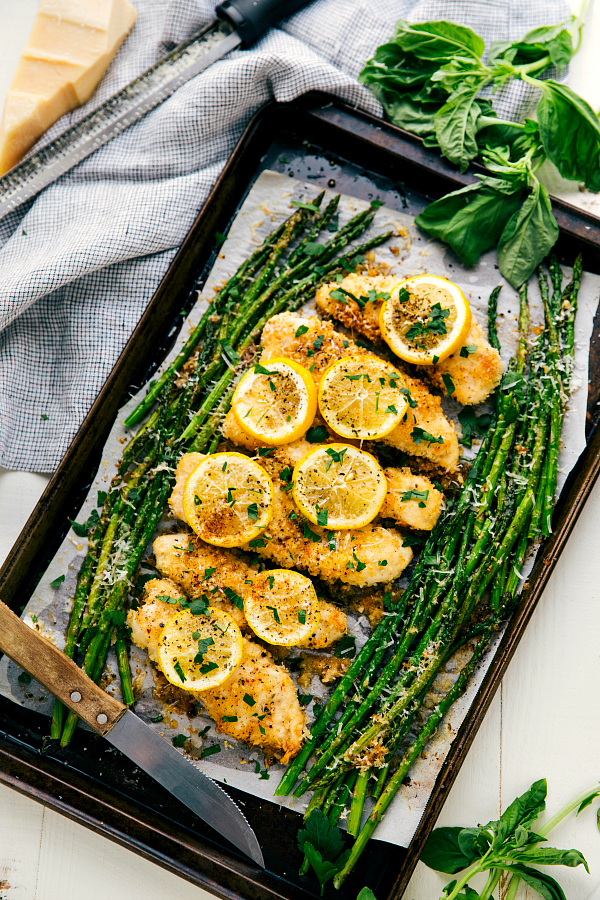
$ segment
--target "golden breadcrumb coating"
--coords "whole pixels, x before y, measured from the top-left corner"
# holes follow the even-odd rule
[[[458,350],[441,363],[435,366],[423,368],[430,382],[445,394],[446,390],[442,376],[446,374],[450,376],[455,389],[451,396],[463,405],[474,405],[484,402],[493,392],[500,383],[503,373],[503,364],[499,353],[489,343],[478,323],[473,318],[470,330],[463,346],[477,346],[476,351],[463,357]]]
[[[265,365],[271,357],[283,355],[288,356],[312,371],[316,384],[329,365],[345,356],[369,353],[341,334],[335,332],[331,323],[323,321],[316,316],[304,317],[288,312],[273,317],[264,328],[261,341],[263,349],[260,362]],[[395,366],[403,371],[403,380],[417,406],[408,408],[406,419],[381,441],[411,455],[425,458],[441,468],[452,471],[456,468],[459,458],[458,439],[453,425],[442,412],[440,397],[432,394],[421,381],[405,373],[396,361]],[[424,440],[415,443],[412,432],[415,426],[427,432],[433,437],[442,439],[441,443]],[[318,350],[314,348],[314,341],[322,336],[323,341]],[[306,327],[308,331],[296,337],[300,325]],[[229,428],[230,419],[229,415],[225,420]]]
[[[274,448],[272,453],[257,460],[272,478],[275,487],[273,517],[266,531],[256,540],[243,547],[273,561],[281,568],[298,568],[307,571],[309,575],[328,581],[338,579],[349,584],[363,586],[394,581],[412,560],[412,549],[404,546],[401,534],[397,530],[372,523],[363,528],[334,531],[304,522],[297,510],[289,489],[289,479],[283,478],[307,450],[315,446],[299,440],[293,444]],[[176,479],[186,478],[187,464],[184,456],[176,468]],[[157,555],[157,567],[182,585],[181,576],[160,566]],[[155,556],[159,545],[165,538],[158,538],[154,543]],[[183,511],[180,507],[177,513],[183,520]],[[243,585],[239,592],[243,597]]]
[[[432,481],[427,477],[413,474],[409,468],[401,468],[389,467],[384,470],[388,486],[388,491],[380,515],[391,518],[400,523],[414,529],[430,531],[436,524],[442,511],[443,493],[435,488]],[[402,498],[412,491],[416,491],[425,496]]]
[[[146,583],[145,588],[144,603],[136,610],[129,610],[127,624],[131,629],[131,639],[137,646],[147,650],[149,658],[154,662],[158,663],[157,647],[161,632],[169,620],[180,608],[179,603],[173,604],[156,598],[166,596],[175,600],[184,599],[180,587],[168,579],[152,579]]]
[[[334,282],[321,285],[317,290],[315,302],[318,311],[327,317],[336,319],[349,329],[357,331],[375,343],[383,343],[379,322],[379,314],[383,300],[367,301],[362,309],[353,299],[345,296],[345,302],[331,297],[331,293],[337,289],[342,288],[357,297],[367,297],[370,290],[374,290],[378,293],[390,293],[404,278],[400,276],[370,276],[353,273],[346,276],[340,283]]]
[[[190,534],[160,535],[155,541],[153,547],[157,568],[177,585],[190,598],[206,596],[211,606],[222,609],[230,614],[242,631],[253,634],[243,612],[224,592],[227,587],[243,599],[252,585],[247,584],[257,572],[257,566],[250,565],[230,551],[210,546]],[[347,619],[345,613],[335,605],[320,599],[320,618],[316,631],[308,638],[296,645],[303,648],[323,649],[337,642],[347,632]],[[190,540],[193,549],[189,552]]]

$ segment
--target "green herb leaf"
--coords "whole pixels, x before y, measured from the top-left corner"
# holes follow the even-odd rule
[[[417,426],[414,426],[411,433],[412,441],[417,445],[424,441],[430,445],[435,443],[442,444],[444,443],[443,438],[440,436],[436,437],[425,430]]]
[[[313,848],[321,854],[322,858],[330,861],[335,859],[344,850],[344,843],[341,831],[335,826],[331,826],[328,819],[320,809],[314,809],[305,821],[303,829],[299,830],[297,837],[298,847],[302,853],[305,844],[308,840]]]
[[[223,715],[222,717],[222,721],[225,722],[229,722],[233,723],[238,722],[238,716],[236,715]]]
[[[455,386],[452,377],[447,373],[442,373],[442,380],[444,384],[446,390],[446,394],[449,398],[455,391]]]
[[[298,612],[298,622],[303,626],[306,622],[306,610],[302,609],[301,608]]]
[[[316,508],[317,518],[317,524],[320,526],[326,526],[328,519],[328,511],[325,509],[320,509],[318,504]]]
[[[426,501],[428,497],[429,493],[428,489],[421,491],[416,489],[412,489],[408,491],[402,492],[401,497],[401,501],[405,502],[413,500]]]
[[[550,160],[554,163],[562,176],[568,179],[583,181],[589,190],[600,191],[600,120],[586,101],[581,98],[565,85],[549,80],[538,83],[542,96],[537,108],[537,113],[543,147]],[[577,141],[565,140],[565,135],[577,135]]]
[[[532,190],[520,210],[514,212],[501,235],[498,245],[498,258],[500,271],[515,288],[520,287],[528,279],[552,248],[559,236],[559,228],[553,215],[550,198],[547,190],[538,180],[534,178]]]
[[[203,661],[205,653],[207,652],[208,648],[214,645],[214,639],[210,637],[206,638],[202,638],[198,639],[198,651],[194,659],[194,663],[199,666]],[[216,668],[219,666],[213,666]]]
[[[98,490],[97,495],[97,505],[100,509],[101,508],[103,507],[107,497],[107,493],[106,491]]]
[[[254,372],[257,374],[270,375],[277,374],[275,373],[270,371],[263,366],[258,363],[254,365]]]
[[[58,589],[60,586],[65,580],[65,576],[66,575],[62,574],[59,576],[51,582],[50,581],[50,586],[54,589]]]
[[[32,677],[27,671],[22,671],[19,675],[17,679],[20,684],[24,685],[28,685],[32,682]]]
[[[217,744],[209,747],[205,748],[201,751],[200,758],[202,759],[217,753],[221,752],[221,746]]]
[[[245,693],[243,700],[246,704],[252,707],[255,705],[256,701],[249,694]]]
[[[247,511],[248,517],[254,521],[256,521],[258,517],[258,507],[256,501],[247,507]]]
[[[314,543],[320,542],[321,537],[311,529],[309,523],[303,520],[302,527],[303,535],[305,539],[310,540]]]
[[[478,350],[477,345],[464,345],[460,351],[460,356],[463,358],[467,358]]]
[[[182,683],[186,681],[187,680],[185,675],[179,662],[180,661],[176,661],[173,667],[178,676],[182,682]]]
[[[303,209],[313,212],[319,212],[319,207],[312,203],[308,203],[297,201],[291,201],[291,205]]]
[[[455,874],[470,865],[471,857],[466,855],[460,848],[458,836],[464,830],[460,827],[441,827],[432,831],[425,845],[420,858],[423,863],[430,868],[448,874]]]
[[[300,326],[299,326],[295,333],[295,337],[299,337],[308,332],[309,330],[307,326],[303,325],[302,325]]]
[[[184,746],[187,739],[185,734],[178,734],[172,738],[172,742],[173,746],[180,748]]]
[[[308,705],[311,701],[313,699],[311,694],[301,694],[298,690],[297,694],[299,703],[303,707]]]
[[[152,717],[148,720],[152,723],[156,723],[161,722],[165,719],[163,715],[157,715],[159,716]]]
[[[243,598],[232,589],[228,587],[224,587],[223,591],[227,597],[238,609],[243,610]]]

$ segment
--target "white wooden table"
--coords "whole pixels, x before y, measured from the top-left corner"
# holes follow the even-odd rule
[[[438,824],[471,825],[496,818],[511,800],[541,776],[549,781],[548,808],[551,813],[600,777],[600,717],[597,686],[600,682],[600,483],[591,496],[515,656],[446,803]],[[211,895],[7,788],[0,786],[0,900],[152,900],[169,896],[184,900],[201,900]],[[570,900],[600,900],[600,835],[595,826],[595,810],[587,809],[579,819],[570,818],[552,833],[555,845],[582,849],[592,871],[559,869],[558,876]],[[0,563],[5,557],[47,482],[46,475],[0,471]],[[4,95],[37,8],[37,0],[0,0],[0,98]],[[583,45],[571,68],[569,84],[597,110],[600,105],[600,12],[590,11]],[[446,880],[420,863],[406,892],[406,900],[436,900]],[[552,192],[600,216],[600,197],[580,192],[572,184],[550,177],[545,180]]]

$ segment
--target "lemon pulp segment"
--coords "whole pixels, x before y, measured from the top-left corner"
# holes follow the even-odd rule
[[[340,436],[350,439],[379,439],[390,433],[399,424],[407,409],[407,391],[401,373],[388,363],[371,354],[363,354],[338,360],[326,370],[319,384],[318,401],[321,414],[329,426]]]
[[[318,626],[320,613],[320,605],[311,580],[297,572],[285,569],[266,570],[253,578],[252,588],[244,600],[244,612],[249,625],[258,637],[274,645],[289,646],[299,643],[312,635]]]
[[[219,609],[209,608],[206,614],[194,615],[188,610],[180,610],[168,621],[160,636],[158,644],[158,660],[161,670],[169,682],[185,690],[192,691],[208,690],[222,684],[242,662],[243,639],[239,628],[229,614]]]
[[[430,365],[444,360],[465,342],[471,323],[471,313],[469,304],[459,286],[442,277],[433,275],[422,275],[404,280],[392,291],[389,299],[383,302],[380,313],[380,327],[382,336],[396,355],[409,363]]]
[[[240,453],[231,452],[213,454],[204,458],[188,477],[183,490],[183,508],[186,520],[199,537],[210,544],[226,547],[238,547],[258,536],[266,527],[271,519],[273,507],[273,485],[270,477],[257,463]]]
[[[369,523],[377,516],[386,496],[387,484],[383,470],[374,456],[353,446],[341,444],[322,445],[310,451],[297,464],[293,473],[293,497],[302,514],[315,524],[334,529],[359,528]]]
[[[279,445],[296,440],[303,435],[313,422],[317,406],[317,396],[315,384],[310,372],[292,360],[281,358],[274,358],[264,365],[256,364],[243,376],[234,393],[232,401],[233,411],[241,427],[250,435],[271,445]]]

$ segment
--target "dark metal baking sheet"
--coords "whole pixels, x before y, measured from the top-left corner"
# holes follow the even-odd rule
[[[182,320],[181,312],[189,310],[215,259],[214,232],[225,232],[258,173],[267,168],[368,200],[378,196],[387,206],[416,215],[429,200],[473,180],[475,167],[463,176],[410,135],[324,95],[310,94],[293,104],[270,104],[253,118],[58,469],[0,571],[0,597],[16,611],[21,610],[40,574],[58,547],[87,492],[118,408],[150,377],[171,346]],[[319,895],[314,880],[297,874],[299,857],[294,843],[300,815],[230,789],[254,828],[264,850],[268,870],[261,872],[205,825],[177,807],[168,794],[96,735],[78,731],[70,749],[61,753],[46,749],[47,719],[0,698],[0,780],[221,897],[298,900]],[[343,900],[356,897],[356,885],[368,883],[381,900],[395,900],[402,895],[426,840],[522,634],[600,470],[600,429],[595,428],[600,394],[600,319],[597,315],[592,341],[588,401],[588,445],[565,486],[555,514],[554,533],[541,550],[518,607],[468,716],[452,745],[419,827],[408,849],[371,841],[351,881],[337,895]],[[581,249],[586,270],[600,273],[600,220],[557,200],[552,203],[561,231],[557,252],[567,265]]]

